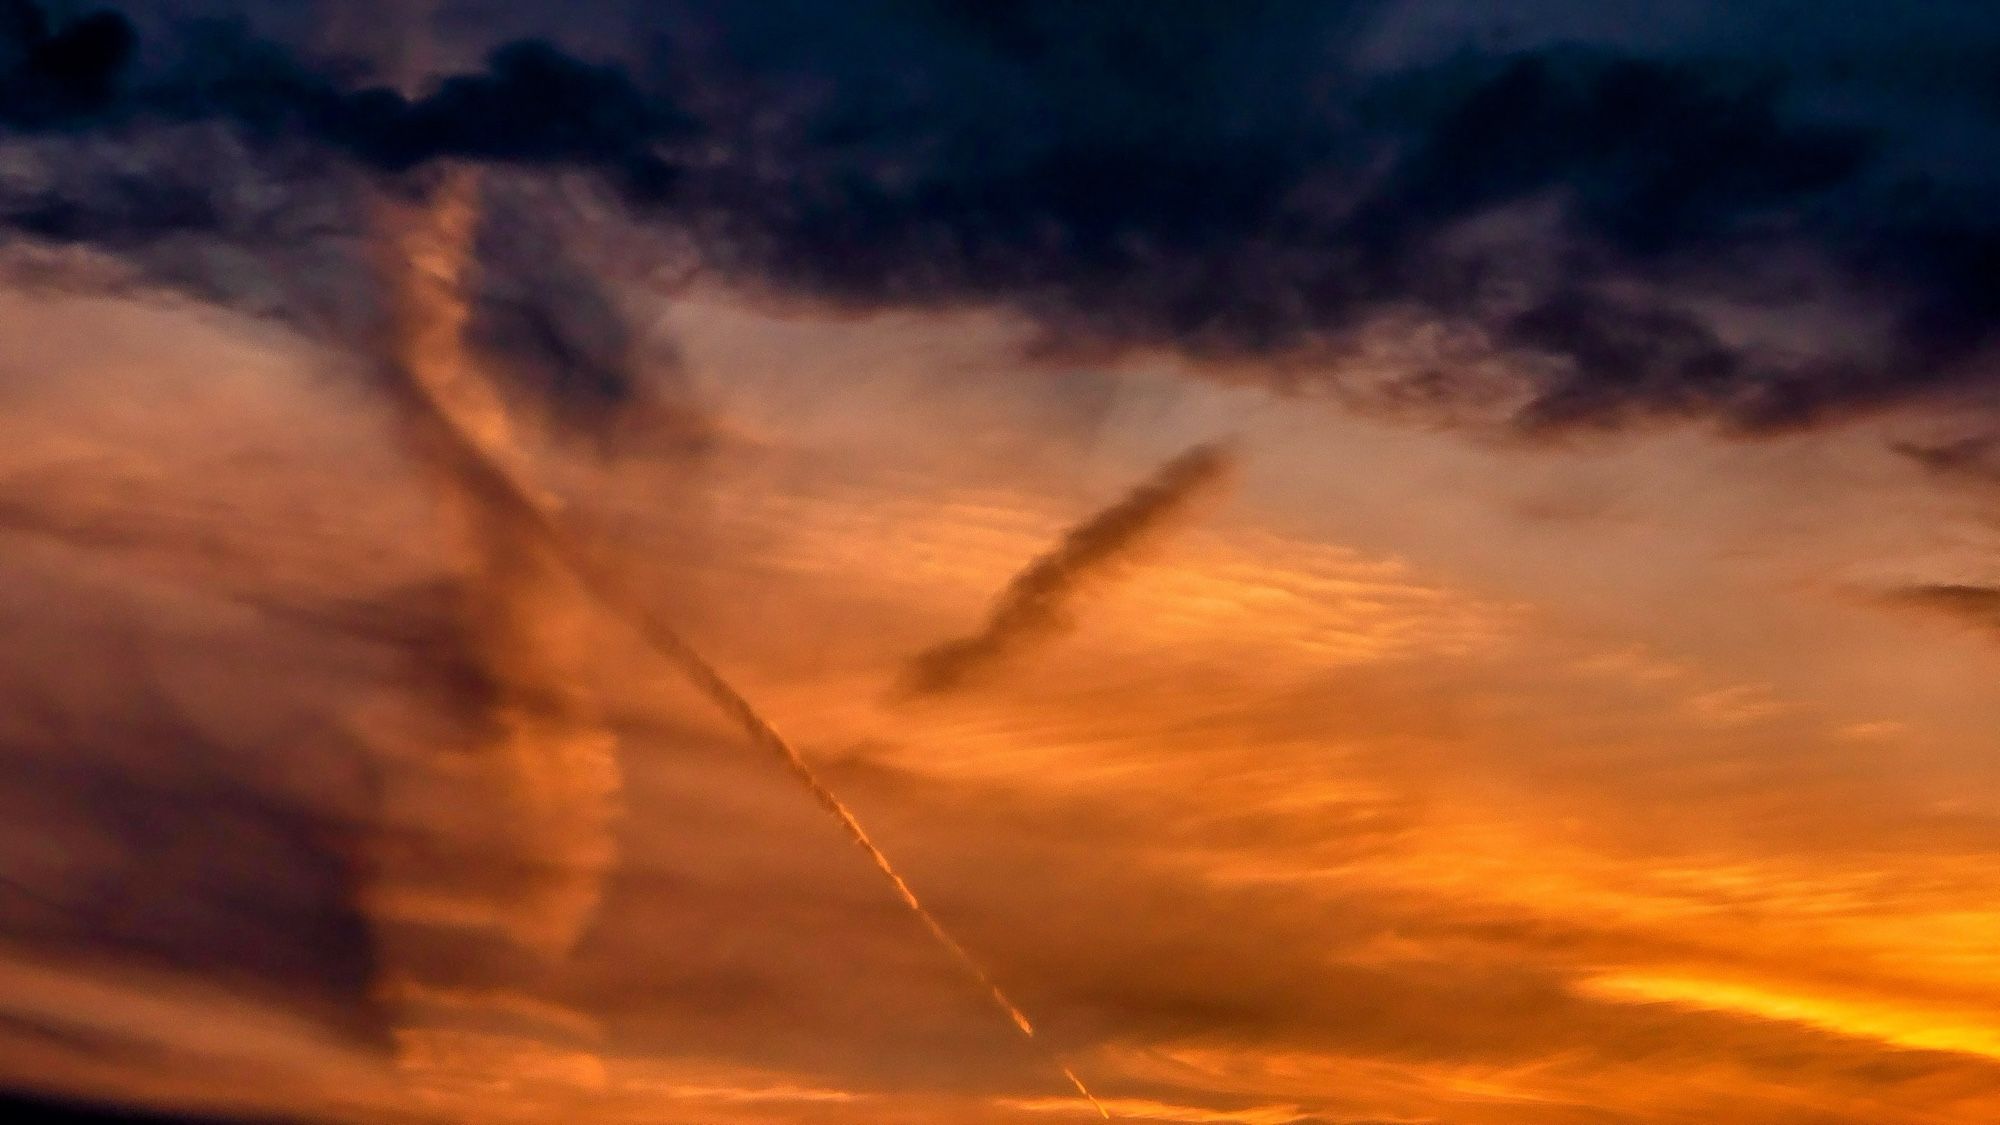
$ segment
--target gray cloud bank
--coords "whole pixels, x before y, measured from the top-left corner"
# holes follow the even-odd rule
[[[1747,45],[1540,40],[1521,48],[1470,38],[1385,64],[1380,29],[1409,6],[1360,3],[981,4],[965,0],[592,6],[590,26],[617,27],[618,51],[534,5],[498,5],[493,23],[528,33],[411,95],[372,78],[368,59],[334,59],[235,23],[103,11],[59,19],[22,0],[0,22],[0,119],[12,174],[0,178],[0,218],[20,238],[100,245],[156,265],[166,240],[279,246],[308,211],[322,223],[308,243],[336,245],[343,222],[331,171],[362,172],[420,190],[426,164],[461,159],[588,176],[635,225],[733,283],[850,306],[1001,305],[1031,316],[1060,350],[1164,347],[1208,360],[1259,359],[1285,389],[1338,391],[1357,335],[1383,315],[1413,315],[1454,326],[1510,364],[1512,424],[1535,434],[1693,415],[1759,433],[1913,403],[1991,401],[2000,294],[2000,233],[1980,205],[1991,177],[1975,148],[1940,146],[1941,129],[1991,139],[1996,115],[1976,91],[1880,90],[1838,68],[1746,63]],[[1388,388],[1398,402],[1445,406],[1477,392],[1448,358],[1415,356]],[[1981,40],[2000,45],[2000,20],[1970,20],[1928,46],[1955,58]],[[571,393],[606,389],[587,362]]]

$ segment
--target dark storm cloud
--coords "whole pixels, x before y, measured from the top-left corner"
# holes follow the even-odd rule
[[[650,144],[688,134],[692,125],[667,102],[644,95],[623,70],[579,61],[542,42],[520,41],[495,49],[480,72],[450,76],[423,96],[409,97],[387,86],[343,80],[341,67],[253,37],[238,24],[208,21],[185,30],[165,62],[148,64],[141,57],[138,30],[127,16],[105,8],[63,22],[32,0],[6,0],[0,6],[1,122],[22,131],[69,131],[136,126],[165,121],[224,120],[261,140],[304,139],[334,147],[371,166],[394,171],[446,156],[525,162],[584,163],[618,167],[640,185],[650,185],[665,169],[647,155]]]
[[[1743,429],[1777,428],[1962,386],[1983,376],[1964,369],[1994,325],[1992,233],[1934,200],[1909,202],[1910,216],[1880,214],[1873,166],[1889,139],[1792,115],[1781,82],[1719,67],[1563,49],[1517,58],[1466,57],[1410,75],[1256,73],[1256,49],[1224,66],[1230,48],[1273,40],[1283,21],[1260,27],[1251,13],[1217,37],[1205,70],[1177,67],[1162,47],[1153,69],[1112,66],[1109,46],[1084,65],[1097,84],[1056,83],[1069,97],[1037,102],[1036,54],[1016,64],[1018,101],[959,89],[929,126],[951,132],[909,143],[906,108],[844,123],[839,144],[809,146],[798,177],[738,241],[756,251],[758,272],[818,292],[869,302],[979,299],[1017,303],[1042,318],[1056,337],[1118,345],[1164,344],[1207,357],[1338,356],[1348,336],[1386,309],[1412,309],[1482,329],[1495,347],[1529,361],[1523,424],[1536,428],[1621,422],[1633,415],[1719,415]],[[1746,333],[1712,311],[1716,304],[1838,315],[1844,288],[1864,289],[1889,322],[1877,338],[1829,349]],[[1141,107],[1107,123],[1073,101]],[[871,151],[898,154],[870,169]]]
[[[495,49],[482,72],[448,78],[419,98],[359,79],[371,71],[363,61],[326,59],[252,36],[243,23],[211,21],[169,28],[145,51],[136,22],[107,9],[63,21],[29,0],[0,0],[0,144],[11,158],[0,170],[0,224],[40,244],[79,244],[111,251],[139,268],[146,281],[281,318],[336,342],[365,334],[379,316],[365,258],[366,211],[354,170],[390,177],[444,157],[599,170],[638,196],[658,190],[671,177],[650,146],[689,130],[670,103],[642,95],[622,70],[579,62],[543,43],[522,42]],[[517,179],[490,187],[473,278],[473,343],[493,359],[495,376],[556,409],[561,421],[598,428],[642,396],[639,347],[618,301],[596,271],[577,262],[562,238],[575,205]]]
[[[1031,315],[1059,350],[1165,347],[1201,358],[1274,360],[1285,387],[1340,390],[1339,360],[1374,319],[1410,313],[1468,328],[1517,373],[1515,424],[1532,432],[1708,416],[1745,432],[1797,427],[1912,402],[1957,401],[1991,392],[1993,331],[2000,322],[2000,229],[1983,215],[1980,159],[1939,160],[1920,106],[1834,115],[1822,86],[1704,54],[1551,44],[1520,51],[1442,50],[1393,70],[1362,61],[1381,3],[986,4],[951,0],[882,0],[854,5],[673,3],[629,13],[626,57],[592,62],[539,39],[495,46],[485,61],[411,97],[242,30],[169,28],[151,45],[115,14],[56,21],[15,0],[4,52],[5,119],[23,143],[112,145],[127,153],[163,129],[222,128],[243,148],[239,164],[288,192],[301,177],[278,162],[323,159],[398,177],[434,158],[467,159],[600,172],[649,227],[683,232],[709,268],[736,282],[853,306],[995,304]],[[227,229],[244,206],[219,168],[189,168],[157,153],[178,175],[137,174],[116,160],[89,178],[5,190],[10,226],[32,234],[130,246],[152,232]],[[1407,371],[1403,392],[1450,400],[1466,392],[1451,369]],[[555,342],[584,397],[606,387],[592,356]],[[1974,21],[1951,47],[1983,34],[2000,44],[2000,23]],[[515,316],[505,331],[534,341],[537,320]],[[1991,116],[1959,126],[1991,140]]]

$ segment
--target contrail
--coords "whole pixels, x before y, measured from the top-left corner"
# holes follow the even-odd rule
[[[1011,1000],[978,959],[939,922],[854,815],[794,747],[672,624],[649,607],[645,596],[616,563],[556,515],[555,502],[530,481],[497,399],[478,380],[461,350],[447,343],[463,321],[424,303],[398,304],[398,315],[416,319],[399,327],[405,343],[384,360],[383,385],[397,401],[409,437],[426,461],[451,477],[492,523],[516,541],[540,549],[656,653],[674,665],[758,747],[782,760],[876,867],[923,926],[1028,1039],[1043,1049],[1079,1095],[1107,1121],[1112,1115],[1068,1065],[1042,1044],[1025,1012]],[[446,229],[462,221],[471,181],[461,178],[447,181],[438,218]],[[423,248],[404,241],[389,248],[394,254]]]
[[[984,626],[973,635],[941,644],[913,657],[901,680],[900,691],[906,695],[936,694],[955,689],[1025,647],[1066,627],[1066,610],[1090,581],[1114,571],[1161,531],[1182,519],[1205,497],[1225,485],[1235,470],[1235,457],[1221,444],[1202,444],[1190,448],[1159,468],[1120,500],[1067,531],[1057,545],[1014,577],[993,603]]]
[[[617,843],[612,827],[620,783],[614,736],[602,722],[568,655],[552,639],[551,626],[575,606],[575,590],[563,590],[565,569],[517,514],[495,502],[493,487],[481,484],[447,441],[435,435],[419,443],[420,462],[427,467],[452,520],[466,572],[461,610],[471,654],[497,691],[478,716],[478,749],[535,849],[557,853],[558,862],[541,868],[506,901],[492,904],[493,918],[526,944],[558,957],[572,948],[600,904],[604,874],[614,861]],[[477,176],[454,168],[429,201],[419,204],[379,199],[377,251],[389,318],[381,348],[385,387],[421,389],[436,415],[458,429],[466,446],[507,465],[518,490],[530,488],[522,447],[502,401],[471,363],[462,338],[469,311],[462,289],[479,212]],[[381,889],[382,904],[404,912],[435,909],[435,892],[389,884]],[[539,493],[523,492],[540,506]]]

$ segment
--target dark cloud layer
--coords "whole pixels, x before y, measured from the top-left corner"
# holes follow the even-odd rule
[[[494,50],[481,73],[450,76],[425,95],[410,98],[388,86],[345,82],[336,63],[315,64],[278,44],[256,40],[238,25],[214,21],[189,28],[166,65],[143,66],[138,33],[130,18],[107,8],[61,22],[32,0],[7,0],[4,19],[7,67],[0,120],[19,130],[73,130],[141,126],[162,121],[223,120],[262,140],[303,139],[329,145],[375,167],[396,171],[447,155],[508,161],[593,163],[619,167],[641,186],[666,172],[646,155],[650,143],[686,134],[692,126],[665,102],[641,94],[624,71],[579,61],[542,42],[518,42]]]
[[[664,104],[638,94],[623,71],[581,63],[542,43],[521,43],[495,51],[482,74],[456,77],[417,99],[359,77],[372,72],[364,61],[321,58],[252,36],[244,24],[215,20],[168,26],[148,52],[135,22],[109,9],[62,21],[29,0],[5,0],[0,18],[0,147],[11,147],[13,178],[0,188],[0,224],[38,244],[83,244],[111,251],[139,268],[146,280],[281,318],[335,343],[371,334],[382,314],[366,260],[367,202],[357,168],[400,190],[424,190],[424,180],[396,180],[397,174],[443,157],[606,170],[636,193],[668,174],[647,146],[686,127]],[[472,279],[473,342],[492,362],[495,376],[556,409],[558,420],[597,429],[644,396],[636,370],[647,358],[612,289],[563,242],[573,205],[519,179],[489,186]]]
[[[1979,171],[1899,159],[1926,137],[1921,111],[1832,114],[1820,88],[1712,57],[1559,45],[1509,52],[1465,49],[1392,70],[1361,61],[1378,3],[983,4],[950,0],[883,0],[857,5],[674,3],[637,15],[626,58],[584,59],[541,39],[494,46],[483,64],[410,95],[231,25],[169,26],[149,41],[111,11],[56,21],[25,0],[11,0],[5,33],[2,117],[17,142],[82,137],[134,151],[160,129],[220,127],[245,146],[248,173],[296,184],[279,159],[328,159],[394,176],[446,157],[595,171],[650,225],[686,234],[708,266],[737,282],[853,305],[1002,304],[1035,317],[1059,349],[1165,347],[1207,358],[1277,360],[1286,387],[1328,385],[1356,334],[1385,313],[1416,314],[1469,329],[1517,370],[1516,424],[1533,432],[1705,415],[1747,432],[1797,427],[1900,404],[1990,396],[2000,301],[2000,232],[1982,212]],[[11,227],[33,235],[128,245],[168,231],[231,230],[243,194],[220,167],[190,170],[155,152],[171,174],[110,173],[0,195]],[[1452,400],[1467,392],[1447,361],[1414,358],[1399,393]]]

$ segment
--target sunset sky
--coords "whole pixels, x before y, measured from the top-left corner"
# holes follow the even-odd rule
[[[0,1090],[226,1121],[1031,1125],[1113,1120],[1224,1125],[1984,1125],[2000,1115],[2000,298],[1998,10],[1985,3],[1249,2],[148,0],[115,7],[0,1]]]

